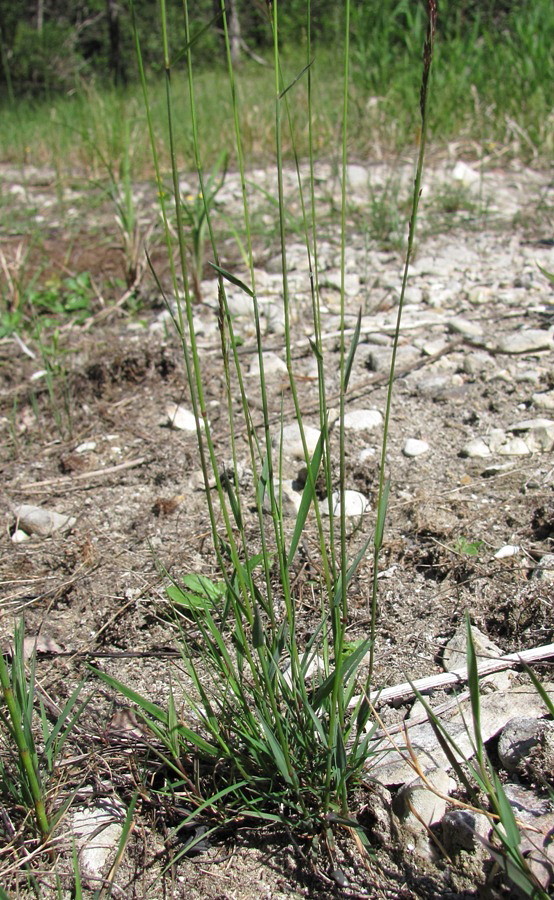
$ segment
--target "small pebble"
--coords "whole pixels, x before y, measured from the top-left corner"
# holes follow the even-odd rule
[[[96,441],[88,441],[82,443],[75,448],[75,453],[82,453],[91,452],[95,450],[97,445]]]
[[[44,537],[49,536],[55,532],[69,530],[76,524],[76,518],[50,510],[26,504],[14,506],[13,513],[17,520],[18,524],[28,534],[37,534]]]
[[[184,407],[170,402],[166,407],[166,415],[170,426],[176,429],[191,432],[196,432],[196,422],[194,414]],[[203,429],[203,422],[199,423]]]
[[[460,452],[460,456],[466,458],[484,458],[491,455],[491,451],[489,447],[482,438],[475,438],[467,443]]]
[[[368,500],[364,495],[359,492],[351,490],[344,491],[345,511],[346,517],[358,517],[369,511],[370,505]],[[337,491],[332,494],[332,504],[333,516],[340,516],[341,503],[340,492]],[[329,515],[329,504],[327,498],[320,502],[320,508],[323,515]]]
[[[494,557],[496,559],[502,559],[512,557],[519,554],[521,548],[517,545],[509,545],[505,545],[495,552]]]
[[[407,439],[403,447],[402,451],[405,456],[410,458],[414,458],[426,453],[430,449],[429,445],[426,441],[415,439]]]

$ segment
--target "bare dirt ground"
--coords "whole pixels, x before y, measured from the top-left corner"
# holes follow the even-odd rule
[[[379,605],[376,683],[384,686],[441,671],[440,651],[465,613],[507,653],[553,641],[553,581],[537,577],[537,565],[552,549],[554,529],[553,458],[551,452],[505,453],[522,420],[553,417],[554,356],[549,336],[554,322],[553,291],[536,265],[554,270],[552,184],[548,173],[512,166],[460,178],[458,199],[439,187],[446,165],[438,161],[426,180],[435,186],[426,193],[401,345],[389,454],[392,482]],[[16,619],[24,616],[26,633],[53,641],[69,655],[41,655],[37,669],[41,690],[59,706],[82,677],[95,694],[74,737],[58,793],[77,788],[76,803],[128,802],[136,782],[155,777],[152,762],[144,775],[142,752],[123,754],[109,724],[123,702],[90,676],[86,659],[163,705],[176,661],[163,655],[175,647],[163,574],[215,573],[204,494],[199,487],[195,435],[169,427],[166,404],[189,402],[180,348],[170,326],[163,325],[163,303],[145,279],[140,310],[98,311],[94,319],[60,333],[60,365],[53,395],[43,379],[32,377],[42,366],[9,337],[0,343],[1,486],[4,527],[0,541],[1,639],[8,642]],[[113,896],[133,898],[266,898],[318,896],[414,898],[487,896],[484,872],[465,873],[440,858],[432,863],[415,858],[391,838],[382,845],[372,836],[371,793],[362,788],[354,802],[377,852],[367,869],[350,839],[338,845],[336,862],[349,886],[336,885],[325,862],[313,861],[306,846],[295,847],[288,835],[243,823],[211,839],[209,848],[163,871],[178,848],[165,840],[172,819],[144,797],[139,800],[134,830],[116,879]],[[389,235],[379,237],[360,225],[385,191],[386,178],[379,167],[369,172],[379,190],[372,193],[352,170],[348,304],[353,318],[361,304],[364,328],[352,379],[349,409],[384,409],[387,355],[401,275],[402,254]],[[88,211],[75,198],[76,218],[43,203],[55,193],[46,175],[42,184],[23,182],[30,215],[41,214],[42,260],[71,272],[88,271],[99,285],[121,268],[121,254],[106,231],[109,211]],[[213,287],[206,283],[198,313],[209,407],[220,459],[229,459],[228,432],[223,416],[224,384],[218,353]],[[316,425],[316,387],[308,342],[306,273],[294,249],[302,239],[291,235],[291,275],[295,290],[295,361],[308,423]],[[374,510],[380,429],[352,433],[347,446],[348,487],[364,493]],[[52,509],[77,519],[70,531],[14,543],[14,506],[24,503]],[[267,292],[267,348],[282,356],[283,339],[269,306],[279,307],[279,288],[271,279],[277,248],[272,237],[257,237],[261,283]],[[327,310],[326,332],[337,330],[339,231],[329,222],[324,229],[322,294]],[[351,590],[349,634],[353,640],[367,634],[371,560],[364,560]],[[308,632],[314,613],[309,568],[318,564],[308,530],[303,564],[294,583],[302,622]],[[253,348],[251,320],[234,297],[246,368]],[[286,421],[293,419],[289,393],[278,373],[269,386],[277,417],[283,400]],[[507,353],[503,338],[543,331],[544,343]],[[23,228],[5,221],[1,241],[5,253],[25,239]],[[330,396],[337,384],[338,341],[327,339]],[[424,440],[430,449],[414,459],[402,453],[406,438]],[[489,448],[488,456],[461,455],[469,441],[482,437]],[[44,898],[56,882],[44,863],[40,877]],[[231,178],[220,204],[236,203],[236,187]],[[321,190],[333,191],[331,167],[321,173]],[[4,172],[5,188],[22,183],[16,172]],[[514,555],[498,558],[494,554],[507,544],[518,548]],[[357,522],[351,538],[352,553],[362,540]],[[359,526],[365,532],[374,526],[372,510]],[[229,240],[227,267],[239,265]],[[67,856],[58,862],[59,873],[71,871]],[[407,707],[383,713],[398,721]],[[143,202],[143,221],[153,215],[151,204]]]

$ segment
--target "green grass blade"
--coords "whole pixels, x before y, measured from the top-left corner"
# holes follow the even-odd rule
[[[306,74],[313,64],[313,59],[308,63],[307,63],[290,84],[281,91],[278,96],[280,101],[284,97],[299,80]]]
[[[366,639],[343,661],[337,665],[331,673],[320,686],[315,693],[312,702],[314,710],[317,710],[328,696],[332,693],[334,687],[337,682],[343,685],[356,670],[370,646],[370,640]]]
[[[326,437],[326,429],[323,428],[318,439],[314,453],[308,467],[308,477],[302,493],[302,497],[299,510],[297,516],[287,558],[287,565],[290,567],[294,558],[300,539],[304,531],[304,528],[310,507],[315,495],[315,487],[324,449]]]
[[[474,738],[477,758],[482,771],[484,774],[486,756],[482,736],[481,721],[480,698],[480,687],[478,671],[478,664],[473,637],[471,622],[468,612],[466,615],[467,664],[468,676],[468,685],[470,693],[470,701],[472,713]]]
[[[493,782],[495,790],[495,803],[500,820],[504,831],[504,835],[503,839],[512,850],[518,849],[521,841],[521,837],[512,807],[506,795],[502,784],[496,772],[493,772]]]
[[[262,716],[259,716],[260,723],[265,735],[271,751],[272,757],[276,765],[278,770],[286,783],[292,786],[293,780],[290,774],[283,751],[271,729]]]
[[[383,491],[379,501],[377,512],[377,517],[374,540],[375,547],[379,552],[382,547],[386,518],[390,488],[390,479],[386,479]]]
[[[360,563],[365,557],[368,548],[371,541],[371,536],[365,540],[360,549],[349,566],[346,573],[346,587],[347,587],[357,570]],[[340,602],[342,594],[342,572],[338,578],[334,593],[334,605],[338,606]]]
[[[343,391],[347,391],[353,365],[359,341],[361,326],[362,311],[360,307],[357,318],[357,319],[347,359],[346,358],[344,377],[344,384]]]
[[[255,292],[244,283],[241,279],[211,261],[209,265],[221,276],[226,280],[243,290],[246,294],[252,298],[255,298]]]
[[[554,703],[542,684],[530,667],[524,664],[524,669],[531,680],[535,688],[545,705],[550,716],[554,717]]]

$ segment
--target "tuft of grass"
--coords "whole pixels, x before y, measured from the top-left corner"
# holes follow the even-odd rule
[[[172,159],[171,191],[164,180],[149,87],[141,62],[140,35],[136,37],[148,125],[177,310],[168,303],[181,344],[189,392],[197,426],[198,452],[206,489],[206,501],[218,581],[192,573],[167,588],[176,609],[183,675],[173,684],[165,708],[104,673],[96,674],[138,706],[143,720],[164,750],[159,751],[169,773],[166,791],[184,792],[193,811],[177,830],[198,814],[211,815],[213,824],[245,816],[283,825],[303,835],[322,836],[330,847],[334,826],[351,826],[366,840],[351,810],[351,796],[365,766],[373,726],[365,696],[371,688],[377,612],[377,580],[389,489],[385,463],[386,439],[391,412],[394,357],[389,387],[376,524],[353,552],[344,501],[346,480],[344,416],[361,326],[361,310],[349,343],[345,332],[348,310],[345,291],[350,86],[350,3],[346,0],[341,88],[340,179],[341,324],[339,418],[332,429],[325,384],[327,362],[323,346],[318,263],[318,211],[315,201],[316,114],[315,87],[319,71],[308,39],[304,65],[291,71],[280,50],[278,1],[268,9],[274,42],[272,70],[259,94],[272,93],[276,226],[280,248],[287,382],[303,448],[306,480],[297,514],[290,526],[285,516],[283,489],[283,410],[275,422],[264,371],[264,350],[252,241],[253,227],[247,171],[248,136],[244,134],[243,100],[232,59],[225,8],[222,2],[222,19],[227,51],[229,98],[217,115],[222,126],[229,113],[242,190],[245,274],[228,269],[218,250],[213,225],[214,174],[206,177],[202,124],[187,1],[184,5],[186,48],[171,48],[164,0],[161,7],[167,103],[165,140]],[[176,108],[172,59],[186,55],[192,152],[213,268],[218,278],[218,316],[225,395],[225,434],[234,473],[239,471],[239,443],[245,439],[249,466],[253,474],[253,495],[247,496],[219,462],[216,447],[218,433],[208,418],[202,358],[194,331],[195,271],[187,251],[187,212],[181,200]],[[288,282],[286,210],[283,177],[286,145],[292,148],[297,176],[303,238],[309,270],[311,350],[318,372],[319,406],[318,439],[310,451],[293,358],[293,302]],[[261,419],[256,423],[245,385],[243,364],[227,297],[228,288],[242,292],[251,302],[256,338]],[[320,574],[312,589],[321,614],[308,640],[303,636],[291,574],[306,528],[313,530],[319,553]],[[413,249],[425,147],[428,84],[436,19],[436,5],[430,0],[420,104],[421,134],[397,327],[398,337],[409,264]],[[374,549],[374,578],[370,634],[352,644],[347,638],[350,584],[371,543]],[[306,116],[300,128],[309,148],[308,169],[301,168],[297,116]],[[315,490],[319,478],[326,486],[328,519],[324,517]],[[198,758],[207,779],[192,780],[188,760]],[[305,91],[307,107],[297,108],[297,93]],[[254,508],[256,539],[246,520]],[[307,2],[307,26],[310,33],[310,6]],[[353,701],[361,683],[366,689]]]
[[[4,799],[9,798],[4,809],[3,829],[9,826],[4,836],[6,844],[30,827],[42,845],[49,840],[71,801],[70,797],[55,807],[52,789],[56,787],[55,766],[89,699],[79,702],[82,684],[75,689],[52,724],[43,701],[35,698],[36,676],[36,646],[28,654],[22,622],[15,629],[10,664],[0,653],[0,683],[6,710],[0,710],[0,720],[4,745],[0,754],[0,793]],[[33,820],[27,813],[33,810]]]

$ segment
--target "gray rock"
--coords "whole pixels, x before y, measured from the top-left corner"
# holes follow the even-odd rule
[[[454,316],[448,323],[448,329],[452,332],[471,339],[483,337],[483,330],[481,324],[475,321],[466,319],[461,316]]]
[[[393,810],[403,824],[417,831],[425,830],[424,825],[429,826],[440,821],[445,813],[446,805],[446,797],[455,784],[446,771],[437,767],[426,774],[427,783],[442,796],[438,796],[421,778],[403,786],[395,797],[393,804]]]
[[[411,438],[406,440],[402,449],[402,453],[409,458],[414,458],[422,455],[428,452],[430,448],[429,444],[425,441]]]
[[[545,554],[540,560],[538,564],[533,571],[533,577],[542,579],[542,580],[554,583],[554,554]]]
[[[13,506],[13,513],[17,521],[17,526],[16,531],[21,529],[28,534],[36,534],[44,537],[49,536],[58,531],[62,532],[70,530],[76,524],[76,518],[53,511],[27,504],[21,504]]]
[[[486,353],[477,351],[470,353],[465,353],[462,366],[464,373],[471,376],[479,376],[492,370],[494,366],[490,356]]]
[[[546,732],[554,728],[553,723],[541,719],[526,717],[518,717],[510,720],[503,729],[498,742],[498,753],[501,764],[508,773],[525,771],[528,758],[532,750],[540,746]]]
[[[86,878],[93,879],[96,886],[98,880],[102,882],[107,874],[108,865],[115,855],[117,847],[123,831],[122,823],[124,811],[120,805],[116,807],[107,804],[90,808],[76,808],[72,815],[72,829],[79,851],[79,859],[81,874]]]
[[[551,810],[551,806],[549,800],[544,797],[539,797],[536,792],[517,783],[507,782],[504,786],[504,791],[517,817],[522,820],[528,823],[532,823],[537,819],[548,814]]]
[[[554,410],[554,391],[549,391],[545,392],[537,392],[532,395],[532,400],[535,406],[540,409]]]
[[[537,329],[527,329],[508,334],[502,337],[497,341],[496,348],[498,352],[509,354],[518,354],[531,353],[543,350],[553,349],[553,336],[551,332]]]
[[[485,458],[491,455],[491,451],[489,447],[482,438],[475,438],[464,445],[460,452],[460,456],[466,458]]]
[[[509,720],[515,716],[544,716],[546,709],[533,686],[519,685],[504,691],[495,691],[481,696],[481,737],[484,742],[498,734]],[[385,785],[402,784],[413,778],[413,769],[406,759],[407,751],[402,742],[397,740],[398,749],[393,748],[388,738],[378,738],[369,743],[367,768],[373,778]],[[411,726],[409,731],[411,746],[424,772],[437,768],[450,769],[449,759],[439,746],[433,728],[427,723]],[[470,705],[466,700],[451,714],[440,719],[455,743],[456,749],[452,748],[453,755],[460,760],[470,759],[474,753],[475,742]],[[554,684],[545,682],[544,687],[550,698],[554,701]]]
[[[442,839],[446,850],[452,854],[462,850],[472,853],[478,852],[483,848],[478,835],[487,841],[491,828],[490,821],[486,816],[466,809],[452,809],[446,813],[442,820]]]
[[[367,368],[372,372],[389,372],[392,359],[392,350],[389,346],[377,349],[371,349],[366,361]],[[399,369],[412,364],[420,357],[420,351],[411,345],[404,345],[398,347],[396,358],[396,368]]]

